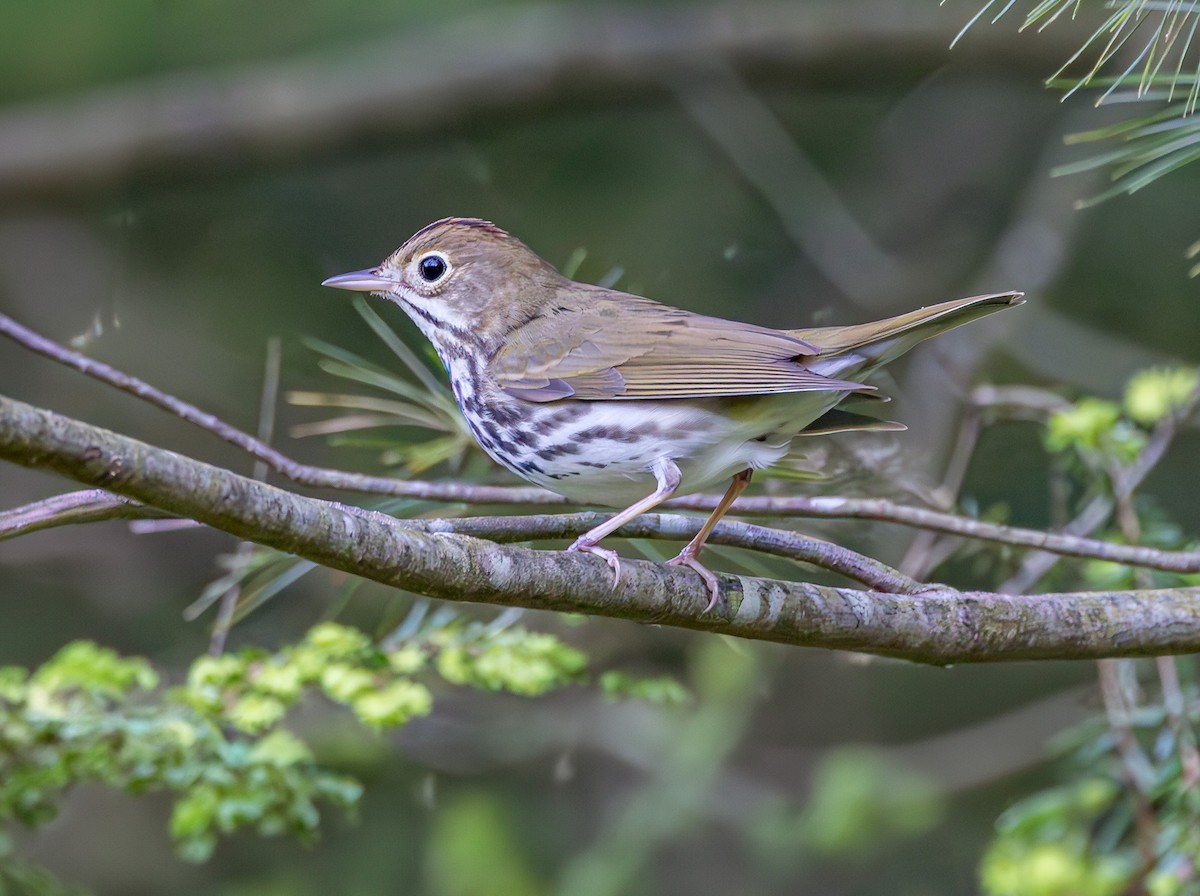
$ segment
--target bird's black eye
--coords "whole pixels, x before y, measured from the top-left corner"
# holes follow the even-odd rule
[[[437,281],[446,273],[447,267],[445,259],[434,253],[423,258],[419,263],[419,269],[421,277],[427,282],[431,283]]]

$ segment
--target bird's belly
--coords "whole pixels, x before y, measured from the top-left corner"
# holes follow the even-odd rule
[[[676,494],[688,494],[722,484],[740,470],[766,468],[786,455],[791,437],[843,397],[836,393],[791,393],[750,399],[710,399],[702,401],[601,401],[540,404],[526,407],[524,435],[512,441],[504,457],[484,446],[497,461],[530,481],[578,502],[625,506],[650,494],[656,485],[651,469],[661,457],[671,458],[681,470],[682,482]]]

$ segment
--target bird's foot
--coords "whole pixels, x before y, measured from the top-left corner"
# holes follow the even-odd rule
[[[678,555],[667,562],[667,566],[685,566],[697,572],[704,582],[710,594],[710,600],[704,611],[706,613],[712,610],[718,601],[720,585],[717,576],[700,563],[695,554],[686,548]]]
[[[616,552],[610,549],[601,547],[585,535],[580,537],[567,548],[567,552],[580,552],[594,554],[604,559],[614,573],[612,588],[615,590],[619,582],[620,576],[620,559]]]

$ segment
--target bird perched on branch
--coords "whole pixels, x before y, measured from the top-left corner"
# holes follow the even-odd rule
[[[422,228],[377,267],[328,278],[323,285],[381,295],[399,305],[434,346],[449,375],[453,393],[473,435],[488,455],[515,474],[577,502],[626,507],[579,538],[568,549],[602,556],[619,579],[619,557],[600,540],[673,495],[699,491],[729,479],[728,490],[698,533],[670,563],[695,569],[710,591],[710,609],[719,596],[719,579],[697,559],[706,539],[751,479],[752,472],[780,461],[795,436],[824,432],[904,427],[837,408],[846,399],[875,393],[862,379],[928,337],[1022,302],[1022,293],[1008,292],[954,300],[871,323],[848,326],[780,330],[693,313],[630,294],[569,280],[517,239],[486,220],[450,217]]]

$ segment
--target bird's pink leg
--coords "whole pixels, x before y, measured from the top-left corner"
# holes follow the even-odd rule
[[[717,600],[719,593],[719,582],[716,576],[698,561],[698,556],[711,532],[751,481],[752,469],[746,469],[735,475],[723,497],[697,534],[681,551],[676,557],[668,561],[668,565],[677,566],[686,566],[696,571],[707,585],[710,595],[710,601],[705,611],[711,610]]]
[[[597,546],[598,542],[631,520],[668,499],[677,489],[681,481],[681,474],[676,464],[668,458],[661,458],[653,468],[657,486],[654,492],[580,536],[567,550],[595,554],[603,558],[614,571],[613,588],[618,584],[620,573],[620,561],[615,551]]]

